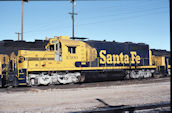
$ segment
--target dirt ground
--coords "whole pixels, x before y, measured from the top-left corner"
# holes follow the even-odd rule
[[[50,89],[46,90],[34,89],[30,91],[24,92],[0,92],[0,113],[12,113],[16,113],[14,112],[21,113],[25,112],[30,113],[43,113],[41,112],[48,113],[59,113],[70,112],[93,109],[98,107],[102,107],[106,106],[101,102],[104,102],[110,105],[116,106],[121,105],[134,105],[150,103],[159,102],[170,101],[170,79],[169,81],[163,82],[153,83],[143,84],[121,85],[110,86],[104,87],[103,86],[99,87],[82,88],[62,89]]]

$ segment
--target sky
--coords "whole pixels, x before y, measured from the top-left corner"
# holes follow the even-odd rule
[[[151,49],[163,49],[170,50],[170,29],[169,0],[87,0],[77,0],[75,6],[75,11],[77,14],[75,17],[75,37],[84,37],[90,40],[103,40],[121,42],[125,42],[144,43],[148,44]],[[72,36],[72,19],[69,13],[72,9],[72,5],[70,1],[64,0],[66,1],[60,0],[62,1],[29,1],[28,3],[24,3],[24,31],[23,36],[24,40],[29,41],[34,41],[35,39],[39,39],[43,40],[47,37],[52,38],[55,36]],[[21,32],[21,1],[0,1],[0,40],[5,40],[9,39],[13,40],[17,40],[19,38],[15,32]]]

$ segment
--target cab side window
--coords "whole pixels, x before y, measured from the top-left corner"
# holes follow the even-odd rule
[[[6,58],[4,56],[3,59],[4,65],[6,62]]]
[[[54,49],[54,45],[50,45],[50,51],[53,51]]]
[[[69,46],[68,48],[68,52],[72,54],[75,54],[76,52],[76,47],[73,47]]]

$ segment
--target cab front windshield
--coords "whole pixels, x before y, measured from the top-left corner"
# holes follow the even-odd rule
[[[54,45],[50,45],[50,47],[49,45],[50,51],[54,51]]]
[[[57,44],[52,44],[47,47],[47,50],[50,51],[57,51],[61,48],[61,44],[59,43],[55,43]]]

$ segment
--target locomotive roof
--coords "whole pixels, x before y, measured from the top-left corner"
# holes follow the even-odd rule
[[[10,55],[13,52],[17,53],[18,50],[45,50],[45,47],[49,41],[47,40],[41,40],[37,39],[34,41],[22,41],[6,40],[0,41],[0,54],[6,54]],[[125,48],[129,47],[133,49],[149,49],[149,45],[144,43],[140,43],[126,42],[107,41],[105,40],[102,41],[98,40],[85,40],[87,41],[83,41],[93,47],[97,47],[99,46],[111,44],[112,45],[121,45]],[[152,54],[158,56],[170,56],[170,51],[163,50],[159,49],[150,49],[152,50]]]
[[[17,53],[17,51],[20,50],[45,50],[45,45],[49,42],[46,40],[36,40],[33,42],[20,41],[8,40],[2,40],[4,41],[0,41],[0,54],[6,54],[10,55],[13,51],[16,55]]]
[[[89,40],[87,41],[83,41],[93,47],[98,48],[101,46],[106,46],[106,48],[110,47],[108,48],[115,47],[119,47],[120,45],[120,48],[124,48],[132,50],[148,50],[149,49],[149,45],[144,43],[140,43],[126,42],[122,42],[108,41],[101,41],[93,40]]]
[[[143,45],[147,45],[149,44],[141,43],[134,43],[129,41],[123,42],[116,42],[115,40],[111,41],[102,40],[104,41],[98,40],[87,40],[83,42],[100,42],[98,43],[102,42],[111,43],[124,44],[132,44]]]
[[[170,57],[171,56],[170,51],[159,49],[151,49],[153,55],[158,56],[165,56]]]

